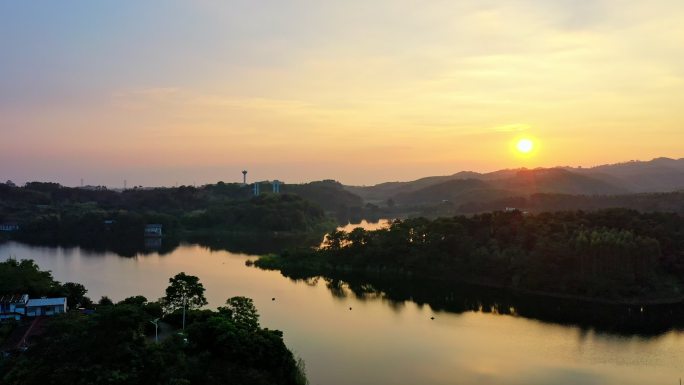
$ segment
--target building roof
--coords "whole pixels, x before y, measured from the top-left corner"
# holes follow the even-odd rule
[[[55,306],[60,305],[58,306],[65,305],[66,303],[66,299],[65,297],[62,297],[58,298],[49,298],[29,299],[27,306],[28,307],[43,306]]]
[[[17,294],[14,294],[10,295],[0,295],[0,303],[7,303],[5,304],[14,303],[26,303],[28,300],[28,295],[26,294],[21,295]]]

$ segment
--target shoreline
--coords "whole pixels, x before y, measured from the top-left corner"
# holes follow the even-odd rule
[[[258,260],[250,261],[250,265],[265,270],[278,270],[285,276],[284,269],[290,268],[308,272],[321,277],[334,278],[325,274],[327,272],[338,272],[366,275],[372,275],[387,277],[405,278],[428,280],[437,280],[441,282],[462,285],[473,286],[483,288],[500,290],[508,294],[540,297],[546,299],[556,299],[581,302],[599,305],[605,305],[631,307],[658,306],[672,306],[684,303],[684,295],[673,297],[619,299],[597,298],[573,294],[517,288],[496,283],[459,278],[450,282],[448,278],[406,271],[370,268],[361,269],[355,268],[329,268],[319,269],[295,264],[291,265],[282,264],[282,258],[278,255],[259,256]]]

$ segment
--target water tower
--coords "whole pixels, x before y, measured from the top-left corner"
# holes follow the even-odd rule
[[[243,177],[243,185],[246,185],[246,179],[247,171],[245,170],[242,171]]]

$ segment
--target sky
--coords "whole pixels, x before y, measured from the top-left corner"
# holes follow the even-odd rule
[[[663,156],[684,158],[684,2],[680,0],[508,0],[504,1],[408,0],[244,0],[164,0],[42,1],[0,0],[0,179],[22,183],[33,180],[113,186],[195,184],[241,181],[244,168],[250,180],[278,179],[291,183],[333,178],[347,184],[367,184],[449,174],[463,170],[484,171],[518,167],[587,166]],[[520,157],[512,149],[516,140],[525,137],[535,140],[534,155]]]

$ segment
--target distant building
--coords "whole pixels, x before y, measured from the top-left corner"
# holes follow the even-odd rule
[[[17,231],[19,230],[19,225],[16,223],[11,223],[7,222],[9,223],[4,223],[0,224],[0,231],[8,232]]]
[[[26,305],[26,316],[30,317],[41,316],[50,316],[66,312],[67,306],[67,302],[66,298],[63,297],[59,298],[51,298],[29,299]]]
[[[26,309],[26,305],[29,300],[29,296],[26,294],[21,295],[6,295],[0,296],[0,320],[5,320],[9,319],[20,320],[25,314]]]
[[[22,295],[8,295],[0,296],[0,320],[6,320],[8,319],[19,320],[24,317],[50,316],[66,312],[67,308],[67,300],[65,297],[53,298],[46,298],[30,299],[27,293]]]
[[[147,224],[145,227],[144,233],[145,237],[161,237],[162,235],[162,225],[160,224]]]

